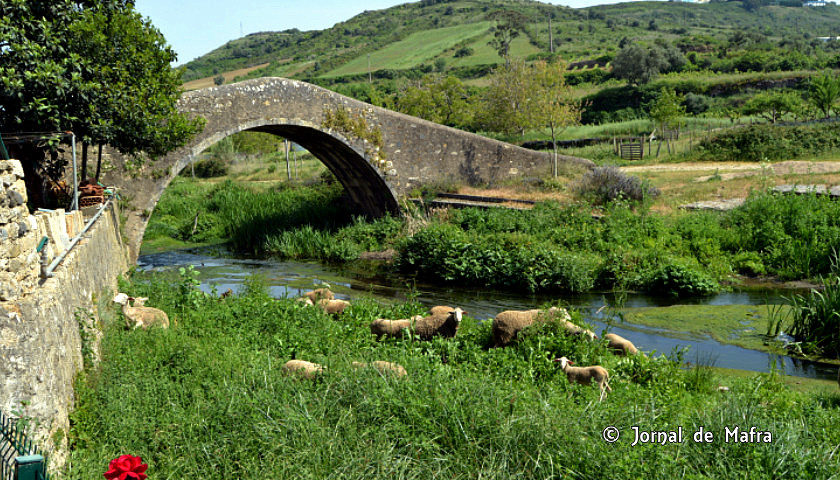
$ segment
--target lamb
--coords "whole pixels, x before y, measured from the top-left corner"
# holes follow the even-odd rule
[[[632,342],[616,334],[610,333],[605,335],[605,337],[608,341],[608,348],[614,351],[615,354],[620,356],[637,355],[639,352]]]
[[[590,385],[592,380],[597,383],[601,391],[599,402],[603,400],[606,396],[606,392],[612,390],[608,383],[609,379],[609,375],[606,369],[600,366],[578,367],[573,367],[569,365],[574,364],[567,357],[554,358],[554,362],[559,362],[561,368],[567,376],[568,381],[585,385]]]
[[[288,360],[281,369],[286,374],[295,374],[306,379],[313,379],[324,372],[325,367],[315,363],[302,360]]]
[[[463,316],[464,311],[460,308],[456,308],[447,313],[447,315],[431,315],[415,321],[413,326],[414,334],[419,338],[423,340],[429,340],[436,336],[441,336],[445,338],[451,338],[455,336]]]
[[[384,375],[387,374],[392,374],[398,377],[402,377],[408,374],[407,373],[404,367],[396,363],[381,361],[374,361],[369,364],[365,362],[356,362],[352,362],[352,366],[356,368],[365,368],[369,366],[374,368]]]
[[[564,323],[567,333],[574,335],[579,335],[587,337],[591,342],[599,337],[593,332],[591,330],[585,329],[567,320]]]
[[[372,334],[378,337],[388,336],[397,338],[401,338],[406,331],[410,331],[411,325],[412,323],[422,319],[423,315],[416,315],[408,319],[391,320],[387,319],[375,319],[370,325],[370,329]]]
[[[312,290],[305,293],[301,298],[306,297],[314,304],[318,302],[323,299],[330,300],[334,299],[334,295],[329,288],[321,288]]]
[[[544,312],[537,309],[522,311],[511,310],[502,312],[495,316],[492,326],[493,338],[495,347],[502,347],[508,345],[516,336],[519,332],[537,321],[542,321],[554,317],[559,317],[564,320],[570,318],[565,309],[553,307]]]
[[[323,299],[317,302],[318,307],[322,309],[325,313],[336,316],[341,314],[346,308],[350,306],[350,302],[342,300]]]
[[[166,313],[161,310],[156,308],[142,306],[148,298],[140,297],[136,299],[131,297],[124,293],[118,293],[113,300],[114,302],[122,305],[122,311],[126,321],[126,327],[135,329],[139,327],[146,329],[153,326],[159,326],[162,328],[169,328],[169,319]],[[135,303],[135,306],[129,306],[129,302]]]

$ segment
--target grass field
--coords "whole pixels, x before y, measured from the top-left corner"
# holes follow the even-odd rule
[[[478,38],[468,46],[474,50],[473,54],[465,57],[455,58],[453,53],[446,56],[447,64],[453,67],[463,67],[488,64],[498,64],[504,61],[493,47],[488,42],[494,37],[489,33]],[[511,45],[511,56],[515,58],[524,58],[531,54],[539,52],[538,48],[529,43],[527,37],[521,36],[514,39]]]
[[[394,43],[370,54],[370,67],[371,71],[383,69],[402,69],[414,67],[436,57],[445,50],[460,42],[480,34],[488,29],[493,24],[490,22],[481,22],[460,26],[443,28],[415,33],[400,41]],[[363,55],[322,76],[331,77],[364,73],[368,71],[368,57]]]
[[[367,326],[375,318],[401,318],[423,311],[417,303],[383,305],[360,298],[337,320],[292,300],[270,298],[255,278],[244,293],[223,299],[198,293],[187,271],[172,284],[156,275],[135,275],[133,285],[123,283],[120,290],[143,297],[178,321],[169,330],[126,330],[113,308],[104,309],[103,363],[78,378],[70,438],[72,449],[65,475],[69,480],[100,478],[109,460],[127,452],[144,458],[150,478],[193,478],[246,479],[285,478],[378,479],[479,478],[489,479],[600,478],[690,479],[735,478],[826,479],[835,477],[840,461],[833,452],[840,441],[836,385],[814,383],[792,389],[780,375],[731,373],[701,365],[686,368],[677,352],[669,360],[659,354],[622,359],[609,353],[604,342],[588,342],[567,335],[555,322],[530,328],[509,348],[488,348],[491,326],[466,317],[455,338],[421,342],[409,339],[376,341]],[[551,360],[562,354],[582,365],[602,364],[609,372],[612,392],[600,403],[597,387],[571,384]],[[634,444],[633,425],[649,431],[684,428],[688,435],[683,442]],[[292,357],[326,365],[327,371],[314,381],[285,375],[280,367]],[[409,374],[402,379],[351,366],[351,361],[397,361]],[[771,443],[725,441],[727,427],[770,432]],[[714,443],[696,443],[690,436],[700,425],[714,434]],[[622,434],[614,444],[603,440],[603,430],[610,425]],[[717,385],[726,385],[730,391],[721,394]],[[574,322],[585,320],[573,312]]]

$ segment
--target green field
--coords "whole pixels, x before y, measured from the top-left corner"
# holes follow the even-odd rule
[[[419,32],[415,33],[400,41],[391,44],[370,54],[370,67],[371,71],[383,69],[404,69],[413,67],[434,58],[446,50],[458,43],[480,34],[485,31],[491,26],[493,22],[476,23]],[[331,77],[364,73],[368,71],[368,58],[365,54],[327,73],[324,77]]]
[[[455,58],[453,53],[447,56],[448,64],[454,67],[462,67],[489,64],[497,64],[503,61],[497,51],[488,42],[494,37],[489,33],[480,37],[468,46],[474,50],[473,54],[465,57]],[[529,43],[527,37],[520,36],[513,40],[511,44],[511,54],[513,57],[520,58],[526,57],[531,54],[539,52],[538,48]]]

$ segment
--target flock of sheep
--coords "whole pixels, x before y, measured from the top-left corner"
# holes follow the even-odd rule
[[[370,325],[371,333],[380,339],[386,337],[401,338],[408,334],[420,340],[430,340],[435,337],[453,338],[456,334],[465,311],[447,306],[436,306],[431,308],[428,316],[419,315],[406,319],[376,319]],[[594,332],[574,324],[566,309],[552,307],[547,310],[503,311],[494,318],[492,325],[493,345],[498,348],[508,346],[521,330],[538,322],[551,321],[561,322],[567,333],[592,341],[599,338]],[[127,328],[169,327],[168,315],[161,310],[143,305],[147,298],[131,297],[124,293],[118,293],[113,301],[121,305]],[[573,362],[564,356],[553,360],[559,363],[569,382],[589,385],[594,381],[600,388],[602,402],[610,388],[608,371],[601,366],[573,367]],[[296,300],[306,305],[320,308],[327,314],[337,316],[350,306],[350,302],[334,298],[334,293],[327,288],[320,288],[306,293]],[[292,359],[283,366],[283,371],[311,379],[324,372],[326,367],[304,360]],[[384,374],[393,374],[399,377],[407,375],[404,367],[395,363],[383,361],[375,361],[370,363],[352,362],[354,368],[374,368]],[[608,348],[618,355],[635,355],[639,352],[631,342],[615,334],[607,334]]]
[[[436,306],[431,308],[428,316],[418,315],[405,319],[376,319],[370,325],[371,333],[381,339],[385,337],[401,338],[409,334],[420,340],[430,340],[435,337],[451,338],[455,336],[465,311],[447,306]],[[547,310],[504,311],[495,316],[492,325],[494,347],[503,347],[512,342],[520,331],[535,323],[545,321],[561,321],[568,334],[580,336],[591,341],[599,338],[596,334],[571,322],[571,318],[565,309],[553,307]],[[589,385],[594,381],[600,388],[602,402],[610,388],[608,371],[601,366],[573,367],[573,362],[564,356],[553,361],[558,362],[570,382]],[[332,292],[327,287],[307,292],[296,300],[311,306],[317,306],[330,315],[339,315],[350,303],[346,301],[335,300]],[[325,367],[318,364],[297,359],[288,361],[284,366],[284,371],[297,374],[307,378],[313,378],[324,371]],[[634,355],[639,352],[631,342],[615,334],[607,334],[608,348],[619,355]],[[402,366],[388,362],[381,361],[368,364],[353,362],[354,367],[373,367],[383,373],[394,373],[401,377],[407,373]]]
[[[388,337],[400,338],[410,332],[416,339],[429,340],[436,336],[451,338],[455,336],[464,313],[463,309],[444,306],[431,307],[429,316],[417,315],[407,319],[376,319],[370,325],[371,333],[379,338]],[[504,347],[512,341],[521,330],[537,322],[551,320],[561,322],[569,334],[580,336],[590,341],[598,338],[595,333],[572,323],[567,310],[553,306],[547,310],[503,311],[494,318],[492,325],[494,347]],[[143,305],[147,298],[141,297],[130,297],[124,293],[117,293],[113,301],[121,305],[127,328],[169,327],[169,318],[163,310]],[[570,382],[588,385],[594,380],[601,390],[600,400],[604,399],[607,391],[611,391],[608,371],[601,366],[573,367],[573,362],[565,357],[555,358]],[[305,293],[298,301],[310,306],[316,306],[331,315],[340,315],[351,303],[334,298],[334,294],[327,288],[320,288]],[[301,360],[291,360],[284,365],[284,371],[297,373],[306,378],[312,378],[324,371],[324,367],[314,363]],[[640,352],[630,341],[616,334],[605,334],[609,349],[618,355],[635,355]],[[407,375],[404,367],[395,363],[377,361],[369,363],[353,362],[353,366],[358,368],[371,367],[383,373],[392,373],[398,376]],[[838,375],[838,385],[840,385],[840,369]]]

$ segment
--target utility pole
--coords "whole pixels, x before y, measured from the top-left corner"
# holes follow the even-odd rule
[[[286,162],[287,178],[290,182],[291,180],[291,172],[289,160],[289,154],[290,146],[289,141],[287,138],[284,142],[285,152]]]
[[[549,39],[550,53],[554,53],[553,35],[552,31],[551,14],[549,14],[548,23]]]

